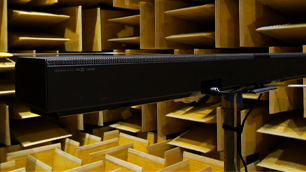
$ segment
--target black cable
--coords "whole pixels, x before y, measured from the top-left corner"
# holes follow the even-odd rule
[[[257,105],[259,103],[262,96],[262,93],[261,93],[258,98],[256,102],[251,108],[248,112],[243,121],[241,125],[241,134],[243,131],[243,129],[246,121],[248,117],[252,111]]]
[[[252,111],[257,105],[259,103],[262,96],[262,94],[260,94],[256,102],[251,108],[248,112],[243,121],[240,127],[241,131],[240,129],[240,133],[237,138],[237,143],[240,143],[238,147],[238,153],[243,164],[245,168],[245,172],[248,172],[247,165],[245,161],[242,156],[241,149],[241,137],[244,127],[246,121],[248,117]]]
[[[247,165],[245,161],[242,156],[241,147],[241,134],[239,134],[237,138],[237,142],[240,143],[238,147],[238,153],[241,160],[245,168],[245,172],[248,172]]]
[[[199,107],[206,103],[210,98],[212,96],[208,95],[206,95],[204,96],[197,101],[199,102],[192,102],[186,105],[190,106]]]
[[[230,94],[234,94],[243,92],[247,90],[251,90],[255,88],[255,87],[256,86],[253,85],[249,86],[241,87],[235,90],[231,91],[220,91],[219,88],[215,87],[210,88],[209,92],[214,94],[217,95],[225,94],[226,95]]]

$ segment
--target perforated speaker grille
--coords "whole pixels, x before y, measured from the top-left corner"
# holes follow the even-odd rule
[[[68,57],[58,57],[54,58],[50,57],[46,59],[47,66],[68,66],[89,65],[93,65],[114,64],[123,64],[156,63],[166,63],[187,62],[191,62],[214,61],[238,60],[254,59],[254,54],[230,54],[224,55],[216,54],[214,55],[180,55],[158,56],[90,56]]]

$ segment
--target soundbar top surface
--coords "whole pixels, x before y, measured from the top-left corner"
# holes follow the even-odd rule
[[[287,58],[298,57],[304,57],[305,55],[301,53],[289,53],[269,54],[262,53],[260,54],[226,54],[192,55],[145,55],[123,56],[98,55],[86,56],[82,55],[78,56],[72,56],[50,57],[22,57],[24,58],[40,60],[46,60],[46,65],[50,66],[63,65],[91,65],[98,64],[96,65],[105,64],[120,64],[143,63],[164,63],[187,62],[191,62],[214,61],[238,60],[243,60],[259,58],[284,58],[289,57]]]
[[[306,55],[302,53],[284,53],[280,54],[224,54],[202,55],[158,55],[116,56],[95,55],[91,56],[32,57],[20,57],[17,62],[16,67],[16,93],[17,99],[29,105],[34,112],[41,114],[56,114],[60,116],[103,110],[148,103],[190,96],[192,93],[200,91],[204,93],[211,87],[217,87],[221,89],[229,89],[252,84],[268,83],[275,80],[301,78],[306,75],[306,69],[304,65],[306,62]]]

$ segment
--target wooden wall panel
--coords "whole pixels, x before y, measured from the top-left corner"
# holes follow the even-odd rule
[[[82,37],[82,6],[78,6],[76,7],[72,7],[53,10],[51,11],[58,14],[64,14],[70,16],[70,18],[56,25],[49,29],[49,32],[53,33],[53,34],[61,36],[61,37],[70,39],[70,41],[65,42],[65,44],[58,47],[59,51],[65,51],[80,52],[83,50]]]
[[[125,46],[121,43],[109,41],[107,40],[115,38],[120,38],[122,37],[122,33],[125,33],[123,37],[133,36],[134,34],[134,28],[117,23],[109,21],[108,20],[110,19],[127,16],[133,15],[137,14],[135,12],[121,11],[119,11],[101,10],[101,30],[102,38],[101,36],[102,42],[102,50],[124,49],[129,48],[133,48],[133,46]]]
[[[158,0],[156,1],[155,2],[155,48],[160,49],[186,48],[190,48],[193,46],[189,46],[184,44],[173,42],[168,41],[165,39],[167,36],[179,34],[184,33],[189,33],[201,31],[201,28],[198,24],[181,19],[165,14],[166,11],[180,8],[185,7],[192,6],[193,4],[191,3],[179,1],[174,1]]]
[[[82,40],[83,46],[83,51],[102,51],[101,34],[101,13],[100,8],[95,8],[91,9],[87,9],[82,11],[82,34],[83,42]]]
[[[4,144],[8,146],[12,145],[11,144],[10,124],[9,119],[9,109],[8,105],[3,102],[0,102],[0,143]]]
[[[270,7],[264,5],[256,0],[239,0],[239,14],[240,36],[240,47],[264,47],[273,46],[284,45],[282,42],[275,39],[266,35],[264,35],[256,31],[256,29],[263,26],[267,26],[288,23],[290,20],[279,12],[275,10]]]
[[[7,21],[8,23],[7,8],[7,0],[1,0],[0,3],[0,52],[7,52],[8,50],[8,26]]]
[[[216,48],[238,48],[240,47],[239,40],[239,0],[215,0],[215,9],[216,7],[215,14],[216,12],[215,19],[215,32]]]
[[[161,136],[165,136],[176,133],[183,132],[192,127],[193,125],[194,127],[194,122],[185,120],[166,117],[167,114],[176,110],[178,110],[184,107],[186,105],[183,103],[176,103],[173,101],[164,101],[166,102],[161,102],[157,103],[157,127],[158,135]]]
[[[269,108],[270,114],[273,114],[287,111],[302,108],[303,106],[303,89],[301,88],[290,88],[282,87],[275,91],[270,91],[269,94]],[[270,47],[269,52],[272,53],[283,53],[302,52],[302,48],[300,47]],[[301,84],[303,80],[299,79],[301,80],[294,80],[277,83],[278,84],[286,84],[284,85],[293,84]]]

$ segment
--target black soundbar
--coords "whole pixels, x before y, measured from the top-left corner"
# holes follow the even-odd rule
[[[56,115],[61,116],[122,107],[161,101],[189,96],[193,93],[199,91],[203,93],[207,93],[211,87],[217,87],[224,90],[248,85],[268,83],[275,80],[283,80],[306,77],[306,54],[300,53],[291,53],[289,54],[237,54],[215,55],[180,55],[158,56],[104,56],[98,55],[94,56],[60,57],[20,57],[17,62],[16,67],[16,94],[17,100],[21,101],[30,106],[32,112],[44,115]]]

